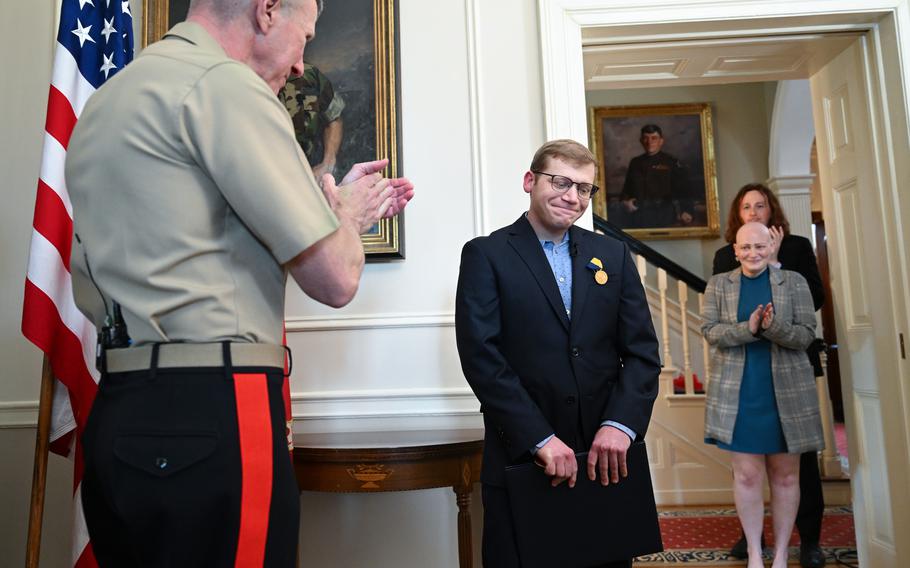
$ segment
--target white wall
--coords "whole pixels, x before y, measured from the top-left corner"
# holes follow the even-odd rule
[[[22,565],[24,559],[35,430],[21,425],[34,424],[41,365],[41,354],[20,333],[21,306],[40,160],[46,101],[49,87],[54,36],[54,0],[41,0],[32,2],[6,2],[0,20],[0,65],[5,77],[0,94],[0,166],[3,206],[0,212],[0,321],[0,430],[0,508],[4,513],[0,519],[0,557],[4,565]],[[70,497],[72,478],[69,462],[55,457],[50,463],[47,497],[52,513],[46,525],[49,536],[42,551],[45,566],[64,566],[69,554]]]
[[[747,183],[765,181],[768,177],[768,156],[770,133],[770,118],[774,100],[774,83],[745,83],[741,84],[661,88],[587,91],[586,96],[587,107],[707,102],[711,104],[715,133],[715,154],[717,162],[717,183],[720,212],[720,237],[713,239],[648,240],[648,244],[693,273],[707,279],[711,274],[711,264],[715,250],[724,245],[723,234],[731,201],[739,188]]]
[[[298,431],[354,430],[478,425],[477,405],[462,377],[454,346],[453,305],[461,245],[468,239],[513,221],[527,206],[520,180],[544,134],[536,5],[525,0],[431,2],[400,0],[401,81],[404,171],[416,184],[418,193],[407,214],[407,261],[368,266],[358,298],[339,312],[317,305],[290,289],[287,310],[296,366],[292,389]],[[17,566],[24,558],[26,509],[32,458],[33,426],[40,372],[40,353],[20,336],[21,302],[52,56],[54,0],[9,3],[0,22],[0,56],[6,76],[16,78],[15,88],[0,89],[2,146],[0,165],[7,193],[0,215],[0,260],[5,268],[0,279],[0,426],[0,446],[4,451],[0,503],[12,505],[0,519],[0,556]],[[301,553],[319,566],[457,566],[455,499],[451,490],[441,489],[403,494],[351,495],[302,495]],[[47,514],[58,521],[46,525],[45,542],[52,547],[41,566],[65,566],[70,541],[63,521],[70,515],[68,462],[52,457]],[[479,492],[475,492],[475,548],[479,547]],[[139,17],[141,5],[133,0],[133,13]]]
[[[0,291],[0,358],[4,363],[0,369],[0,414],[14,403],[36,400],[41,358],[20,333],[21,309],[28,249],[43,139],[44,115],[49,87],[54,36],[54,14],[51,0],[37,2],[14,2],[4,6],[4,17],[0,19],[0,37],[4,47],[0,52],[0,65],[6,78],[0,93],[0,171],[3,177],[3,203],[0,227]]]

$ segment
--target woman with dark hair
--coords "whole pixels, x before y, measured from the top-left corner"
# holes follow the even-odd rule
[[[788,220],[777,198],[769,188],[762,184],[747,184],[740,189],[731,204],[724,237],[728,244],[716,251],[713,262],[713,274],[730,271],[738,267],[739,263],[736,259],[733,248],[737,232],[741,226],[747,222],[759,222],[768,227],[772,237],[772,247],[768,262],[773,266],[800,273],[808,282],[816,312],[824,304],[824,291],[814,252],[810,241],[804,237],[791,234]]]
[[[825,298],[822,282],[811,242],[806,238],[791,234],[788,220],[778,200],[768,187],[757,183],[744,185],[735,196],[728,215],[725,238],[729,244],[717,250],[713,262],[713,275],[739,268],[740,264],[736,258],[733,245],[738,229],[747,222],[758,222],[768,227],[772,238],[768,261],[771,266],[799,273],[807,281],[816,312],[823,305]],[[819,545],[824,504],[816,451],[802,453],[800,461],[800,474],[799,484],[801,496],[796,522],[801,541],[800,554],[800,564],[805,568],[818,568],[825,565],[825,557]],[[742,559],[747,558],[747,547],[744,535],[730,551],[731,556]],[[808,355],[816,376],[822,376],[822,371],[818,350],[810,348]]]

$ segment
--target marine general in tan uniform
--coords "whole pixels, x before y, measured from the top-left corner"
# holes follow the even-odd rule
[[[77,305],[101,329],[119,306],[132,343],[107,345],[101,361],[101,387],[83,435],[85,463],[82,496],[94,551],[101,566],[294,566],[299,502],[284,435],[282,325],[287,274],[313,299],[332,306],[345,305],[355,295],[365,261],[360,235],[380,219],[398,213],[413,195],[413,186],[404,178],[389,180],[381,175],[387,160],[355,165],[339,184],[327,175],[321,191],[295,138],[290,117],[276,95],[289,76],[302,74],[304,46],[312,39],[320,7],[315,0],[192,0],[186,23],[178,24],[89,99],[73,134],[66,162],[66,178],[74,213],[73,281]]]

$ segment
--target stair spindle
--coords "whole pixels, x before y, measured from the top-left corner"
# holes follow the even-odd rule
[[[636,266],[643,286],[647,285],[646,284],[647,266],[647,259],[640,255],[635,255]]]
[[[672,368],[673,364],[670,349],[669,326],[667,308],[667,273],[664,269],[658,268],[657,272],[658,288],[660,298],[661,314],[661,343],[663,347],[663,366]]]
[[[692,374],[688,332],[688,309],[687,305],[688,295],[688,287],[684,281],[677,281],[679,309],[680,309],[680,333],[682,341],[683,357],[683,368],[685,388],[685,394],[690,395],[695,393],[693,376]]]

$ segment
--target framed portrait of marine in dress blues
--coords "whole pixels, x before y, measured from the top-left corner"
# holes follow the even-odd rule
[[[594,195],[594,212],[635,237],[642,239],[713,238],[719,236],[719,209],[717,193],[712,115],[709,103],[608,107],[590,108],[589,129],[591,148],[598,160],[598,184],[603,190]]]
[[[338,181],[355,163],[386,157],[391,161],[385,175],[389,177],[402,177],[397,0],[340,0],[327,3],[318,21],[316,37],[306,47],[304,57],[305,69],[302,77],[290,80],[278,95],[287,108],[295,127],[295,135],[318,179],[324,173],[332,173]],[[361,237],[368,262],[404,258],[404,218],[402,213],[391,219],[382,220]],[[143,46],[161,39],[168,29],[186,18],[190,0],[146,0],[143,4]]]

